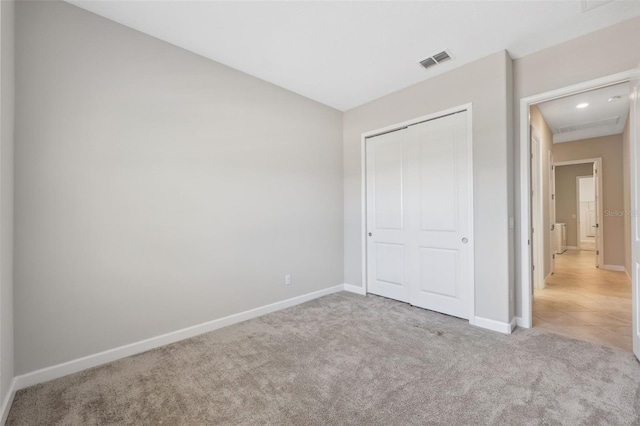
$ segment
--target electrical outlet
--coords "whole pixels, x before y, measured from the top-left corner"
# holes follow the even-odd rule
[[[292,283],[292,279],[290,274],[286,274],[288,275],[285,275],[285,285],[291,285]]]

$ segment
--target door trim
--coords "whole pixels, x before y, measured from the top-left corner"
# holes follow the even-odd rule
[[[472,243],[472,248],[470,254],[469,264],[472,271],[470,286],[469,323],[475,325],[475,268],[474,264],[475,252],[474,225],[473,201],[474,197],[473,172],[473,139],[472,116],[472,103],[468,103],[431,114],[430,114],[362,133],[361,136],[361,242],[363,286],[365,293],[368,293],[368,284],[367,263],[368,259],[367,244],[367,202],[366,195],[367,191],[366,182],[366,139],[372,137],[398,130],[423,122],[441,118],[448,115],[466,111],[467,113],[467,147],[469,150],[468,162],[469,174],[469,238]]]
[[[520,99],[519,135],[520,171],[520,241],[519,245],[520,253],[520,268],[521,318],[517,325],[529,329],[532,325],[532,300],[531,293],[532,285],[531,264],[532,260],[529,242],[531,238],[531,219],[529,194],[531,189],[530,174],[530,159],[529,155],[531,145],[529,133],[530,120],[529,113],[530,106],[543,102],[583,92],[640,78],[640,69],[633,69],[627,71],[576,84],[530,96]],[[631,144],[637,143],[634,138]],[[635,185],[632,178],[632,186]]]
[[[555,274],[555,256],[556,254],[553,249],[554,245],[554,236],[552,232],[555,228],[555,223],[557,222],[556,207],[556,185],[553,150],[552,149],[548,151],[548,161],[549,167],[547,171],[549,183],[549,211],[545,213],[549,214],[549,229],[545,229],[545,233],[549,233],[549,264],[550,266],[548,275],[545,279],[545,283],[549,276]]]
[[[580,190],[581,184],[580,186],[581,179],[593,178],[593,175],[586,175],[584,176],[576,176],[576,197],[577,227],[577,240],[576,245],[578,250],[582,250],[581,235],[581,227],[582,223],[581,216],[581,205],[582,201],[580,195]],[[595,186],[595,179],[594,184]],[[601,194],[601,192],[598,193]]]

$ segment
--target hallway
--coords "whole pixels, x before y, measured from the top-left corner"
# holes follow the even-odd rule
[[[547,287],[542,290],[535,290],[533,305],[533,325],[553,333],[610,347],[632,351],[631,287],[625,273],[598,269],[594,266],[594,251],[574,251],[570,250],[560,255],[556,255],[555,272],[547,281]]]

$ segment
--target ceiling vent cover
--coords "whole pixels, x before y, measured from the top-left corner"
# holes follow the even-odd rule
[[[580,124],[561,127],[557,127],[555,133],[564,133],[593,128],[602,126],[611,125],[616,125],[619,121],[619,117],[613,117],[605,119],[591,122],[582,123]]]
[[[423,60],[418,63],[426,69],[441,63],[452,59],[452,56],[449,51],[446,49],[436,54]]]

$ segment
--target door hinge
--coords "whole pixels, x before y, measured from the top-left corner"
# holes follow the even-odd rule
[[[551,170],[554,170],[554,165],[551,165]]]
[[[532,265],[532,271],[535,270],[535,265]]]
[[[596,253],[596,255],[599,255],[599,250],[597,250]]]
[[[555,259],[555,254],[552,254],[552,259],[556,260]]]
[[[555,198],[555,194],[551,194],[551,199],[554,200]]]
[[[599,228],[599,224],[597,222],[595,225],[596,228]]]

